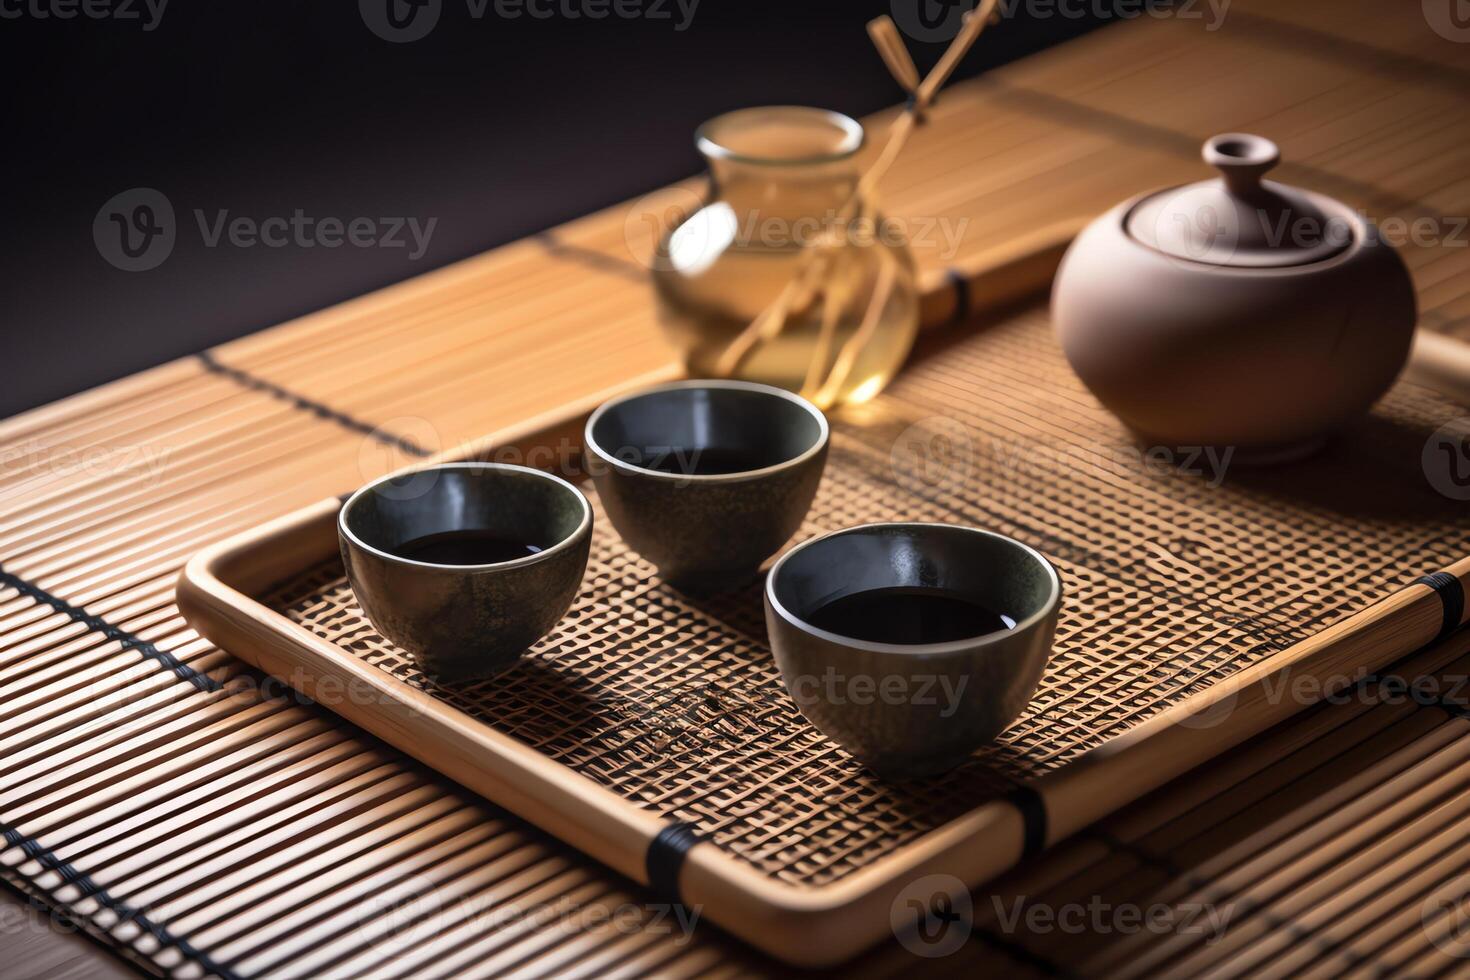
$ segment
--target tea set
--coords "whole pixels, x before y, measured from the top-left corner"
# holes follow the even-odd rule
[[[1058,574],[1037,551],[999,535],[954,525],[898,523],[857,526],[808,540],[782,555],[767,575],[764,597],[771,647],[784,681],[807,718],[879,774],[914,776],[951,767],[1015,719],[1040,681],[1055,626],[1061,590]],[[339,538],[347,576],[362,610],[382,635],[413,655],[424,670],[445,682],[484,679],[505,669],[561,619],[577,594],[588,560],[593,516],[586,496],[561,476],[520,466],[495,463],[453,463],[430,468],[431,481],[387,476],[357,490],[339,510]],[[614,399],[593,412],[585,425],[584,450],[599,498],[623,541],[657,566],[665,582],[695,597],[747,585],[800,527],[820,483],[831,433],[817,406],[788,391],[750,381],[680,381]],[[874,697],[841,697],[827,705],[811,681],[825,677],[871,684]],[[949,691],[951,698],[877,696],[898,689]],[[874,603],[891,610],[874,618]]]
[[[1280,157],[1273,142],[1246,134],[1225,134],[1206,141],[1203,154],[1222,177],[1131,199],[1094,221],[1071,245],[1053,282],[1053,321],[1064,353],[1082,382],[1140,438],[1158,445],[1228,446],[1261,463],[1299,458],[1371,404],[1394,380],[1407,358],[1415,320],[1414,292],[1404,263],[1367,220],[1331,198],[1262,179]],[[908,778],[947,771],[1010,725],[1035,693],[1050,653],[1062,596],[1061,578],[1046,557],[1019,541],[978,528],[934,523],[875,523],[835,530],[792,546],[771,564],[762,590],[769,643],[787,691],[809,721],[880,776]],[[360,488],[339,511],[339,536],[346,573],[362,610],[379,631],[445,683],[492,677],[553,628],[571,606],[585,573],[591,541],[593,509],[578,487],[551,473],[507,464],[465,462],[436,466],[427,489],[407,494],[393,475]],[[598,496],[622,540],[656,566],[664,582],[695,597],[748,584],[797,532],[821,483],[831,434],[818,406],[783,388],[740,380],[688,380],[643,390],[602,404],[585,422],[584,451]],[[833,696],[833,682],[864,689],[868,697]],[[922,681],[948,698],[916,696]]]

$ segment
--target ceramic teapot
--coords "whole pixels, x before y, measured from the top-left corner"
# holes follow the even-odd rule
[[[1371,222],[1333,198],[1261,179],[1280,160],[1276,144],[1259,136],[1223,133],[1204,143],[1203,158],[1222,172],[1219,178],[1146,194],[1123,203],[1088,225],[1065,254],[1052,289],[1053,322],[1068,361],[1094,394],[1144,441],[1154,445],[1235,447],[1237,459],[1265,462],[1297,458],[1315,450],[1335,430],[1362,413],[1392,384],[1408,357],[1418,312],[1408,268]]]

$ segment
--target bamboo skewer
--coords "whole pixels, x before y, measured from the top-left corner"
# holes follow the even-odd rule
[[[756,345],[773,339],[785,329],[795,297],[825,281],[832,292],[832,280],[841,280],[833,266],[840,262],[846,237],[840,229],[866,209],[876,186],[902,151],[918,121],[974,42],[991,22],[999,0],[983,0],[980,6],[966,15],[962,27],[931,72],[913,88],[908,81],[918,75],[907,55],[897,53],[903,47],[887,14],[870,23],[868,29],[878,51],[900,84],[912,93],[911,106],[891,124],[884,147],[872,165],[860,176],[855,188],[836,216],[837,229],[831,229],[800,255],[796,271],[772,304],[729,344],[716,361],[717,373],[733,375]],[[817,378],[827,371],[827,359],[844,297],[828,297],[823,306],[818,342],[803,390],[813,392],[827,388]]]
[[[817,389],[826,370],[839,321],[848,303],[850,290],[848,285],[851,277],[846,273],[845,267],[852,264],[846,249],[838,249],[833,252],[830,273],[826,276],[822,295],[820,324],[815,349],[811,355],[801,392],[809,397]],[[787,320],[783,318],[780,325],[783,329]]]
[[[848,378],[860,355],[875,334],[896,281],[897,270],[896,263],[886,257],[882,257],[872,296],[859,327],[845,343],[834,361],[831,369],[816,396],[819,403],[825,403],[835,398],[840,387]],[[814,373],[817,365],[826,363],[826,352],[822,349],[820,357],[813,359]],[[809,388],[816,382],[813,374],[809,374],[804,388]]]
[[[921,80],[916,67],[891,18],[886,15],[870,20],[865,28],[881,57],[895,79],[908,96],[916,96]]]
[[[1420,327],[1416,333],[1407,372],[1410,378],[1435,388],[1465,405],[1470,405],[1470,344]]]

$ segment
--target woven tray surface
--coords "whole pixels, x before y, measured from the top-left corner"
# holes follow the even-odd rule
[[[267,604],[371,664],[499,729],[643,806],[685,821],[769,875],[808,886],[833,882],[1013,785],[1069,762],[1172,704],[1362,608],[1424,573],[1470,553],[1470,517],[1425,486],[1418,454],[1444,404],[1425,390],[1402,385],[1354,443],[1354,453],[1267,472],[1228,467],[1220,484],[1204,460],[1147,458],[1077,385],[1042,318],[1033,315],[931,351],[859,419],[837,420],[826,477],[801,535],[890,518],[963,522],[1003,531],[1041,549],[1059,566],[1067,590],[1055,652],[1031,707],[996,743],[944,778],[898,785],[878,780],[802,718],[786,694],[766,643],[759,584],[713,602],[693,600],[661,582],[652,566],[624,545],[599,508],[585,587],[564,621],[512,670],[491,682],[439,686],[366,622],[335,562],[276,589]],[[1394,513],[1372,513],[1364,502],[1390,500]]]

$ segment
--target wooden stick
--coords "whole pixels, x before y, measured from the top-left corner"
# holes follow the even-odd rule
[[[845,249],[835,252],[832,271],[824,289],[820,324],[816,345],[810,357],[801,393],[809,398],[814,396],[833,346],[839,320],[846,305],[848,289],[842,267],[852,264]]]
[[[883,255],[880,259],[880,268],[871,299],[860,326],[842,347],[827,378],[815,399],[818,404],[829,403],[836,398],[837,392],[849,376],[861,353],[876,332],[896,281],[897,261]]]
[[[1436,389],[1465,405],[1470,405],[1470,345],[1451,337],[1421,327],[1416,333],[1406,374],[1412,379]]]
[[[877,50],[897,82],[907,94],[914,95],[919,86],[921,79],[916,67],[890,16],[885,14],[868,22],[867,31]]]
[[[875,187],[903,149],[920,116],[970,48],[991,22],[999,0],[983,0],[980,7],[966,15],[964,24],[935,67],[913,91],[912,105],[890,125],[887,141],[878,158],[860,178],[854,190],[838,213],[836,220],[839,225],[852,219],[856,210],[865,206]],[[717,361],[717,367],[723,374],[733,374],[756,344],[771,339],[784,329],[788,318],[791,299],[803,290],[789,282],[774,302],[736,337]],[[804,283],[827,274],[829,266],[816,261],[823,253],[842,247],[847,236],[834,234],[826,236],[802,253],[793,278]],[[835,326],[829,329],[824,319],[817,352],[824,362]],[[871,22],[868,29],[883,56],[884,42],[878,38],[891,38],[894,32],[880,26],[875,36]],[[814,387],[812,373],[809,369],[807,387]]]

